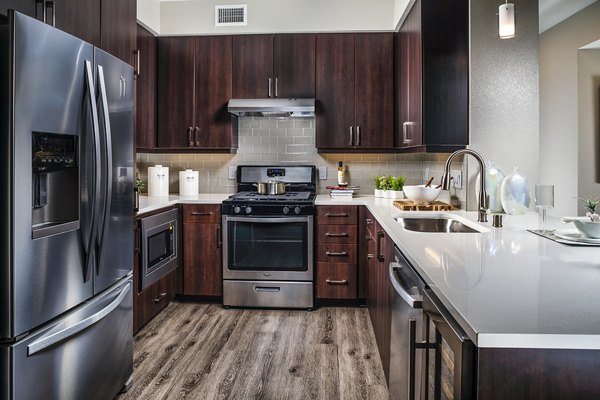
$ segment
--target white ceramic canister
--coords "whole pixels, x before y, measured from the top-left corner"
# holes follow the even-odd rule
[[[199,172],[189,169],[184,170],[186,171],[179,171],[179,196],[194,196],[198,195],[199,189]]]
[[[153,167],[148,167],[148,196],[155,197],[164,197],[169,195],[169,168],[161,165],[156,165]]]

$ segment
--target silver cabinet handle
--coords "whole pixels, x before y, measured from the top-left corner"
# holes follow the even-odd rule
[[[167,295],[167,293],[165,292],[161,293],[160,293],[158,297],[154,299],[153,300],[153,301],[155,304],[158,303],[164,299]]]
[[[275,78],[275,96],[277,99],[278,95],[278,78]]]
[[[353,128],[354,127],[350,126],[349,131],[349,146],[353,146]]]
[[[193,147],[194,145],[194,141],[192,135],[193,129],[194,128],[190,126],[187,130],[188,136],[188,145],[189,147]]]
[[[405,144],[409,144],[413,142],[413,140],[408,138],[408,127],[413,125],[413,123],[411,122],[403,122],[403,143]]]
[[[384,261],[384,256],[385,255],[381,254],[381,241],[385,236],[384,232],[382,231],[378,231],[377,234],[377,259],[380,261]]]
[[[373,254],[367,254],[367,259],[371,259],[375,257],[374,256]]]
[[[213,214],[213,212],[199,212],[193,211],[195,212],[191,212],[191,215],[196,216],[212,216]]]
[[[348,213],[332,214],[334,213],[326,213],[326,217],[348,217],[349,215]]]
[[[336,280],[326,279],[326,283],[328,284],[335,285],[344,285],[348,284],[348,281],[344,279],[345,280]]]
[[[268,97],[271,98],[272,96],[272,78],[268,78]]]
[[[359,147],[361,144],[361,138],[360,131],[361,133],[360,126],[357,126],[356,129],[356,143]]]
[[[329,256],[346,256],[349,254],[345,251],[341,252],[334,252],[326,251],[326,255]]]
[[[200,145],[199,137],[200,129],[199,127],[195,127],[195,134],[194,132],[195,144],[198,148]]]
[[[339,233],[339,234],[327,232],[325,235],[327,237],[347,237],[350,236],[346,233]]]
[[[55,333],[37,340],[30,344],[27,348],[29,356],[39,352],[57,343],[65,340],[75,335],[100,321],[110,314],[113,310],[117,308],[130,291],[131,285],[129,281],[112,302],[100,311],[84,319],[77,323]]]
[[[141,50],[137,49],[139,50],[135,50],[135,64],[134,73],[137,77],[138,76],[140,75],[141,57]]]

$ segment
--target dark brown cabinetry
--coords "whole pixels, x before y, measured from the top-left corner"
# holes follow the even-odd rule
[[[233,98],[265,98],[269,97],[292,98],[315,97],[315,34],[282,34],[280,35],[247,35],[233,36]]]
[[[315,239],[316,293],[316,299],[356,299],[358,282],[357,269],[357,206],[318,206],[316,224]]]
[[[137,25],[137,54],[138,60],[137,64],[136,87],[136,148],[139,150],[152,149],[156,146],[156,89],[157,41],[156,37],[142,26]]]
[[[214,37],[162,37],[158,39],[158,112],[157,149],[184,151],[229,151],[237,147],[237,138],[234,134],[229,113],[226,108],[231,95],[232,81],[231,65],[232,38],[228,36]]]
[[[468,17],[468,2],[445,0],[433,3],[420,0],[416,0],[396,37],[396,146],[413,151],[430,151],[449,152],[467,145],[469,140],[468,127],[468,82],[469,78]]]
[[[222,238],[220,220],[220,207],[216,205],[197,205],[185,204],[183,208],[183,247],[184,251],[183,262],[183,294],[199,296],[222,296]]]
[[[393,300],[391,287],[389,281],[389,264],[393,259],[394,244],[383,229],[379,225],[367,210],[364,214],[367,225],[367,249],[366,294],[367,304],[374,332],[386,379],[389,379],[390,364],[391,320]]]
[[[316,82],[317,116],[316,147],[323,151],[332,150],[357,150],[384,149],[393,147],[393,53],[393,33],[350,33],[348,34],[318,34],[316,41]]]
[[[137,13],[136,0],[102,0],[101,5],[101,48],[133,66],[136,46],[136,15]],[[90,0],[88,2],[98,3],[98,1]]]

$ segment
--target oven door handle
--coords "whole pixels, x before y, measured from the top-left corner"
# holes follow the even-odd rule
[[[276,292],[280,292],[281,288],[279,287],[269,287],[259,286],[255,286],[255,291],[258,292],[271,292],[275,293]]]
[[[308,222],[312,221],[313,216],[295,217],[268,217],[264,218],[256,217],[241,217],[225,216],[226,222],[240,222],[263,223],[283,223],[281,224],[296,222]]]

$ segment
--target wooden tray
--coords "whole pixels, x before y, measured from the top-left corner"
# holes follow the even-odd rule
[[[435,201],[431,203],[427,204],[420,203],[416,203],[410,200],[398,200],[394,201],[394,205],[398,208],[403,211],[452,211],[456,209],[452,205],[439,201]]]

